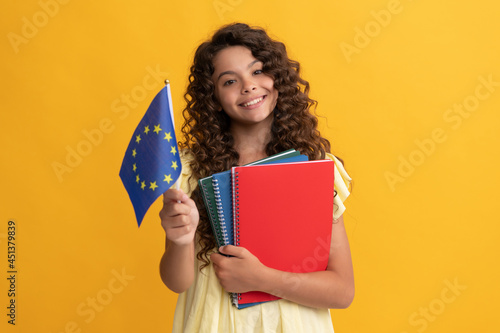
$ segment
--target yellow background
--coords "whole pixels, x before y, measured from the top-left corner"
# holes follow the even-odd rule
[[[304,77],[312,84],[311,96],[319,101],[322,133],[332,141],[334,153],[342,157],[355,182],[345,219],[355,267],[356,297],[349,309],[331,311],[336,332],[498,332],[499,229],[498,189],[500,80],[499,5],[490,0],[464,1],[395,0],[319,1],[208,0],[204,1],[30,1],[3,1],[0,7],[1,19],[0,220],[0,307],[2,332],[119,332],[168,332],[171,328],[176,295],[164,287],[157,272],[165,237],[158,218],[159,202],[152,207],[139,230],[136,225],[133,210],[118,175],[123,155],[135,127],[162,84],[149,73],[170,78],[178,131],[188,71],[196,46],[222,24],[240,20],[267,28],[270,34],[286,43],[291,57],[301,62]],[[7,325],[7,224],[10,218],[17,222],[17,326]],[[81,159],[66,160],[70,150],[82,151]],[[465,103],[470,111],[457,113],[452,109]],[[493,81],[488,90],[480,78]],[[67,167],[56,172],[53,165]],[[93,143],[86,137],[93,133]]]

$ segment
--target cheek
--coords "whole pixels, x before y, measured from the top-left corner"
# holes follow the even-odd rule
[[[274,79],[272,77],[265,75],[262,84],[269,90],[273,90],[274,88]]]
[[[275,108],[277,104],[278,95],[280,94],[278,92],[275,88],[272,95],[273,97],[273,108]]]
[[[220,91],[216,90],[214,95],[216,100],[217,101],[219,105],[223,107],[223,106],[225,102],[225,98],[224,94],[221,94]]]
[[[268,91],[270,91],[271,95],[275,102],[277,101],[278,93],[277,89],[274,86],[274,80],[271,78],[269,78],[266,83],[266,86],[265,86]]]
[[[222,107],[226,107],[226,106],[231,104],[231,99],[229,95],[227,94],[221,94],[223,95],[219,95],[218,100]]]

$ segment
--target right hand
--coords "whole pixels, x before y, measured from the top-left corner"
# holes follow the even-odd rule
[[[168,240],[177,245],[187,245],[193,242],[195,234],[199,221],[199,214],[195,202],[191,199],[181,190],[169,189],[163,195],[163,207],[160,212],[161,224],[165,231]]]

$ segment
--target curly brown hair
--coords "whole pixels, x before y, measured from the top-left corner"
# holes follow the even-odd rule
[[[273,112],[274,117],[271,129],[271,138],[266,147],[266,154],[271,155],[293,148],[308,156],[310,160],[325,159],[325,153],[330,152],[330,142],[321,136],[317,128],[318,122],[316,116],[311,113],[318,103],[309,97],[309,83],[300,77],[300,63],[288,58],[285,44],[270,38],[262,28],[253,27],[240,23],[235,23],[223,27],[214,34],[212,39],[201,44],[196,51],[193,64],[190,69],[189,82],[184,98],[187,104],[183,112],[185,121],[182,127],[184,141],[180,143],[181,148],[189,149],[193,156],[191,164],[193,178],[200,179],[229,169],[238,163],[239,155],[233,146],[234,142],[229,128],[231,120],[225,112],[220,112],[221,107],[215,95],[215,87],[212,77],[214,70],[213,60],[220,50],[233,46],[243,46],[249,49],[254,57],[263,63],[263,73],[274,79],[274,87],[278,92],[277,105]],[[199,187],[192,192],[192,197],[200,211],[200,221],[197,231],[201,249],[197,255],[198,259],[202,261],[204,267],[209,264],[208,252],[216,247],[215,240],[201,195]]]

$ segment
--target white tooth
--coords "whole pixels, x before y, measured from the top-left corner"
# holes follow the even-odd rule
[[[264,98],[261,97],[259,98],[258,98],[243,105],[246,107],[246,106],[250,106],[255,104],[259,102]]]

